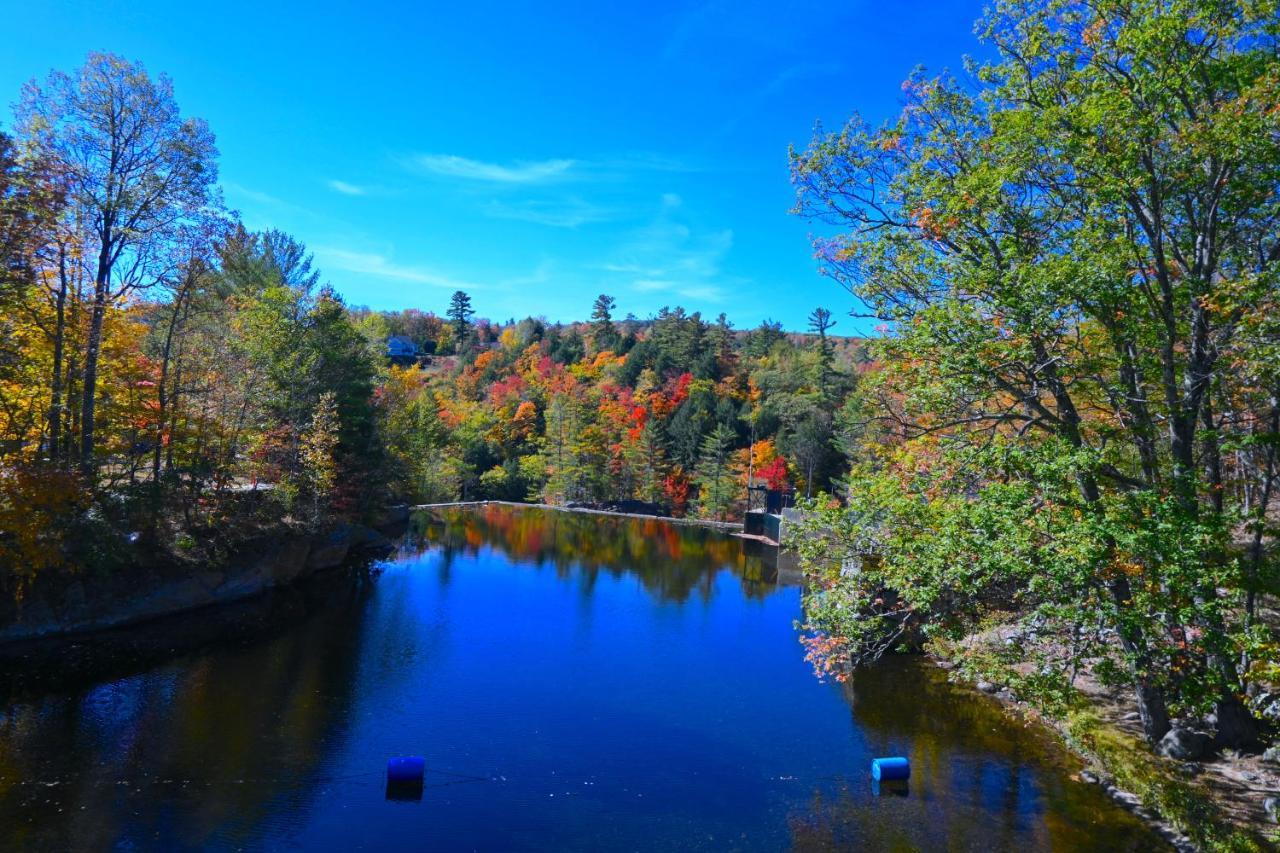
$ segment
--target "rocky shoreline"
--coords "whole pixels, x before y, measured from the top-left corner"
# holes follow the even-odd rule
[[[410,508],[401,505],[384,511],[369,525],[341,523],[317,532],[302,531],[250,541],[217,565],[180,566],[164,565],[141,567],[136,574],[76,575],[32,587],[18,600],[0,601],[0,646],[70,636],[126,626],[205,607],[243,600],[340,566],[353,554],[389,548],[392,541],[386,537],[407,522]]]
[[[962,675],[956,662],[935,654],[928,654],[928,658],[940,668],[951,671],[953,679],[967,683],[974,689],[998,701],[1009,714],[1030,724],[1043,726],[1061,740],[1068,749],[1085,763],[1087,768],[1077,774],[1081,782],[1099,785],[1112,800],[1149,824],[1179,853],[1191,853],[1220,847],[1198,843],[1177,825],[1185,821],[1186,814],[1166,814],[1153,799],[1151,792],[1145,797],[1138,791],[1130,790],[1118,776],[1124,774],[1133,775],[1128,767],[1119,767],[1083,740],[1079,726],[1068,720],[1059,720],[1039,712],[1034,705],[1018,698],[1008,686],[984,679],[974,681]],[[1186,784],[1201,776],[1258,776],[1247,769],[1221,768],[1206,764],[1210,754],[1203,749],[1186,752],[1180,750],[1188,730],[1175,727],[1156,750],[1151,751],[1143,745],[1143,759],[1160,768],[1158,772],[1165,775],[1156,784]],[[1090,729],[1106,729],[1107,733],[1135,739],[1133,733],[1125,730],[1131,722],[1126,715],[1115,720],[1100,714],[1088,724]],[[1235,827],[1243,833],[1239,839],[1255,835],[1261,828],[1256,821],[1226,816],[1218,809],[1214,819]],[[1264,808],[1274,823],[1272,798],[1267,798]],[[1242,847],[1232,849],[1271,849]],[[1266,759],[1254,757],[1253,763]],[[1203,747],[1198,738],[1194,745]]]

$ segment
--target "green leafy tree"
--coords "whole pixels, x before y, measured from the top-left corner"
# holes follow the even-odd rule
[[[819,373],[818,378],[818,384],[819,392],[825,397],[829,391],[834,360],[834,348],[828,337],[828,333],[835,323],[831,318],[831,313],[827,308],[818,307],[810,314],[808,320],[810,332],[817,336],[817,349]]]
[[[925,471],[909,477],[908,456],[882,458],[883,470],[862,472],[876,488],[905,490],[921,508],[862,491],[861,518],[874,520],[904,613],[937,615],[932,594],[915,601],[918,547],[933,549],[945,606],[974,617],[993,601],[1051,608],[1065,633],[1100,616],[1118,639],[1119,671],[1127,671],[1148,738],[1160,739],[1175,713],[1216,713],[1219,744],[1256,744],[1259,727],[1244,705],[1241,557],[1231,542],[1221,406],[1245,385],[1232,363],[1242,320],[1275,290],[1280,256],[1280,116],[1272,108],[1280,93],[1275,5],[1197,0],[1126,0],[1098,5],[1052,0],[1004,0],[994,6],[979,28],[999,56],[974,70],[974,86],[916,75],[906,84],[907,106],[899,120],[876,130],[856,118],[839,134],[820,134],[792,163],[802,211],[840,226],[842,235],[817,246],[827,272],[854,291],[893,333],[878,353],[890,368],[879,387],[881,411]],[[984,550],[1018,553],[1039,570],[1034,579],[988,556],[960,528],[977,514],[985,520]],[[1001,520],[1016,517],[1010,496],[1048,510],[1035,523],[1059,522],[1035,539]],[[931,514],[927,524],[910,523],[923,510]]]
[[[601,294],[595,300],[592,307],[591,320],[594,325],[592,339],[597,351],[610,350],[616,346],[618,339],[618,334],[615,326],[612,321],[612,312],[616,304],[614,298],[605,294]]]
[[[668,471],[667,456],[661,429],[657,423],[649,419],[641,429],[637,439],[627,444],[625,448],[627,465],[631,472],[635,483],[635,496],[640,500],[651,503],[662,504],[665,498],[663,487]]]
[[[745,346],[746,354],[753,358],[761,358],[767,355],[775,344],[786,339],[780,323],[766,319],[755,329],[751,330],[748,334]]]

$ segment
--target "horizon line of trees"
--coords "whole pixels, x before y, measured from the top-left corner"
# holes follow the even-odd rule
[[[400,487],[423,500],[488,498],[602,505],[635,502],[676,514],[692,512],[720,520],[739,517],[752,482],[783,490],[794,483],[810,493],[829,484],[843,463],[838,449],[838,411],[863,364],[861,344],[837,346],[828,334],[833,324],[825,308],[814,311],[812,333],[798,341],[770,320],[745,333],[734,330],[723,314],[711,323],[680,308],[663,308],[649,320],[614,320],[616,300],[604,293],[593,302],[591,321],[556,325],[535,318],[499,325],[442,318],[416,310],[360,313],[372,336],[404,336],[416,342],[442,341],[447,358],[389,370],[385,390],[397,400],[391,408],[409,421],[393,418],[393,448],[406,448],[396,468],[407,478]],[[460,292],[450,304],[471,306]]]

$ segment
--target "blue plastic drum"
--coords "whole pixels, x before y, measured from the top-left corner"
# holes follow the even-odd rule
[[[910,768],[908,759],[904,757],[885,757],[873,759],[871,766],[871,774],[873,779],[879,781],[896,781],[910,779]]]
[[[424,777],[425,769],[425,759],[421,757],[410,756],[389,759],[387,765],[387,783],[421,783]]]

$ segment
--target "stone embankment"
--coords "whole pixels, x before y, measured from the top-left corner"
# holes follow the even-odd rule
[[[19,600],[0,600],[0,644],[40,639],[117,627],[195,609],[244,599],[293,583],[318,572],[335,568],[356,552],[389,547],[391,542],[383,535],[408,520],[408,507],[395,507],[382,514],[373,527],[346,523],[319,533],[302,532],[245,543],[234,556],[214,566],[149,565],[127,573],[64,576],[31,586]]]

